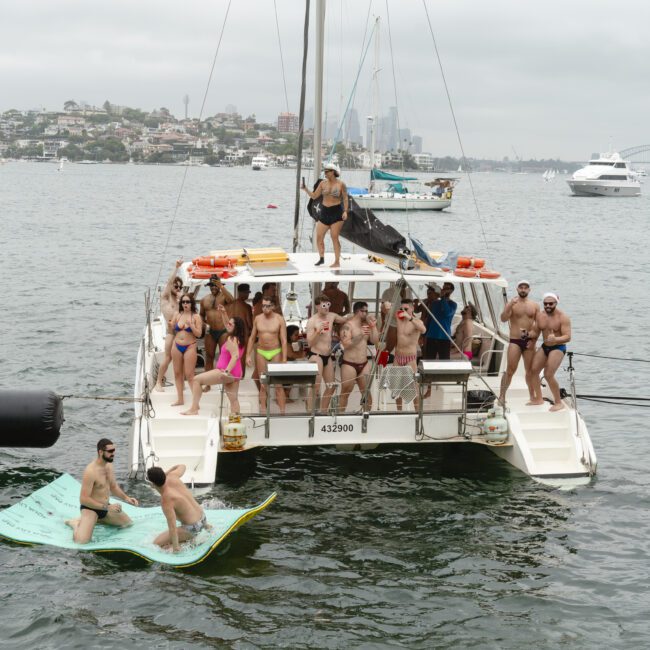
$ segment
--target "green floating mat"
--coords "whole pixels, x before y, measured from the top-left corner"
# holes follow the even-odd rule
[[[153,562],[158,562],[177,567],[188,567],[202,562],[235,529],[262,511],[276,499],[276,493],[271,494],[266,500],[254,507],[246,509],[205,509],[205,513],[212,530],[201,531],[192,541],[181,545],[181,550],[177,553],[166,551],[152,543],[156,536],[167,529],[167,523],[160,507],[137,507],[121,502],[123,511],[133,520],[133,526],[123,529],[99,524],[95,526],[92,541],[84,545],[74,543],[72,539],[72,529],[63,522],[79,516],[79,497],[81,484],[69,474],[63,474],[58,479],[38,490],[18,503],[0,512],[0,536],[20,543],[45,544],[70,549],[100,552],[129,552]]]

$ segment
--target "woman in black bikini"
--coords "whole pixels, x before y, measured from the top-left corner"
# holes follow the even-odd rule
[[[312,200],[322,197],[319,217],[316,226],[316,239],[319,256],[316,266],[321,266],[324,262],[325,246],[324,241],[326,232],[330,230],[334,251],[335,260],[331,267],[339,267],[341,247],[339,237],[344,222],[348,216],[348,197],[346,185],[339,179],[340,171],[336,165],[329,163],[324,166],[325,179],[311,193],[303,183],[302,188]]]
[[[179,312],[173,317],[172,326],[175,336],[172,348],[172,357],[177,395],[177,401],[172,406],[183,405],[184,378],[187,378],[191,392],[193,384],[197,355],[196,341],[202,332],[202,317],[196,313],[196,304],[193,295],[186,293],[181,296],[179,303]]]

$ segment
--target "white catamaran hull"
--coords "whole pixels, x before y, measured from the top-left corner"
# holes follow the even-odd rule
[[[451,204],[451,199],[429,195],[408,194],[400,195],[388,193],[372,193],[374,194],[356,195],[352,196],[359,206],[366,209],[377,210],[432,210],[439,211],[449,207]]]

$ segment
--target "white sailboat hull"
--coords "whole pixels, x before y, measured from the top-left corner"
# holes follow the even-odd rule
[[[360,195],[355,195],[352,197],[360,207],[373,210],[430,210],[439,211],[449,207],[451,204],[451,199],[424,194],[409,194],[397,195],[386,192]]]
[[[614,181],[592,180],[578,180],[572,179],[567,182],[573,194],[577,196],[599,196],[628,197],[639,196],[641,190],[640,183],[635,181]]]

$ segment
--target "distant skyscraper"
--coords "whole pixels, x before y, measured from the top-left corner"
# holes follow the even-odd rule
[[[297,133],[299,125],[299,120],[298,116],[292,113],[285,112],[278,114],[277,122],[277,126],[278,132],[283,133]]]
[[[314,125],[314,108],[309,109],[305,110],[304,119],[304,126],[305,130],[313,129]]]
[[[412,136],[412,150],[414,154],[418,154],[422,153],[422,137],[420,136],[416,135]]]
[[[347,118],[346,140],[351,143],[360,145],[362,144],[358,114],[356,109],[350,109]]]
[[[394,151],[398,150],[400,148],[398,140],[398,120],[397,107],[390,107],[387,122],[388,131],[386,137],[387,150]]]
[[[412,143],[411,140],[411,131],[407,127],[403,129],[399,129],[399,136],[398,149],[410,152]]]

